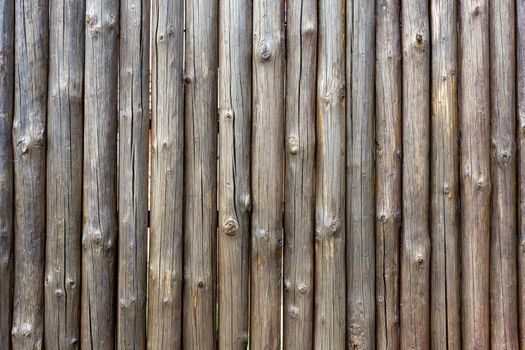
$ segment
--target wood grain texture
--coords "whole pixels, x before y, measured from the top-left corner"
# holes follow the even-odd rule
[[[517,189],[518,203],[518,237],[519,241],[518,252],[518,307],[519,329],[519,343],[520,349],[525,348],[525,0],[516,0],[516,36],[517,64],[516,68],[517,88],[517,115],[518,129],[517,133],[518,149],[518,185]]]
[[[316,172],[315,273],[315,301],[316,311],[314,315],[314,349],[343,349],[346,344],[346,300],[345,237],[346,233],[345,218],[345,66],[345,14],[345,2],[341,0],[321,0],[319,4],[319,33],[317,83],[317,149]]]
[[[12,344],[14,349],[39,349],[43,348],[45,236],[45,180],[46,154],[45,135],[47,104],[48,50],[48,0],[15,0],[15,98],[13,130],[15,210],[15,226],[14,251],[15,255],[14,272],[15,279],[14,286]]]
[[[82,199],[83,121],[84,106],[83,97],[84,80],[85,0],[68,2],[50,0],[49,94],[47,101],[48,110],[47,123],[47,145],[46,238],[45,291],[45,349],[78,349],[80,345],[80,298],[81,264]]]
[[[314,284],[315,177],[315,135],[316,97],[316,75],[311,73],[316,71],[317,43],[317,2],[313,0],[294,0],[287,3],[287,30],[286,39],[287,51],[286,100],[285,217],[284,274],[284,302],[283,306],[284,324],[283,335],[285,349],[311,349],[313,344]]]
[[[149,110],[149,22],[150,0],[122,0],[120,5],[121,27],[120,31],[119,102],[119,138],[118,205],[119,251],[118,274],[118,299],[116,341],[117,349],[146,349],[146,309],[148,226],[148,174]]]
[[[218,349],[245,349],[248,343],[249,295],[250,197],[250,169],[252,74],[252,3],[244,0],[227,0],[220,3],[219,14],[219,157],[218,209],[219,213],[218,232]]]
[[[431,154],[430,158],[431,168],[431,241],[432,245],[431,264],[431,345],[433,349],[461,349],[460,296],[460,275],[459,168],[457,77],[457,2],[452,0],[432,0],[431,4],[431,38],[432,50],[431,69],[432,73],[431,92],[431,131]]]
[[[401,3],[403,66],[403,98],[402,102],[403,126],[403,153],[402,178],[403,217],[401,255],[400,339],[402,348],[426,349],[430,348],[430,252],[429,207],[430,180],[429,173],[430,137],[430,58],[429,3],[417,0],[409,0]]]
[[[183,197],[184,113],[183,58],[183,19],[183,0],[154,0],[152,8],[152,59],[151,63],[152,85],[152,131],[151,154],[151,209],[148,295],[147,348],[151,350],[180,349],[182,344],[182,269],[183,265],[182,248]]]
[[[490,348],[489,299],[489,284],[491,191],[490,170],[490,114],[489,75],[489,36],[488,13],[489,9],[487,0],[468,0],[460,2],[459,10],[459,47],[460,67],[459,84],[460,148],[461,211],[462,259],[462,344],[464,349],[486,349]]]
[[[86,0],[85,61],[84,104],[83,221],[82,255],[81,332],[81,349],[113,349],[115,345],[115,322],[117,274],[117,170],[118,68],[119,0]]]

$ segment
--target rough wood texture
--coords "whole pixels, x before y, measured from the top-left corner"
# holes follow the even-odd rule
[[[152,137],[151,160],[151,208],[148,301],[147,348],[153,350],[180,349],[182,336],[182,247],[183,193],[184,109],[183,62],[183,0],[154,0],[152,8],[152,26],[154,32],[152,38]]]
[[[490,141],[489,50],[488,0],[466,0],[460,2],[459,20],[460,72],[459,82],[460,148],[461,212],[462,252],[462,344],[464,349],[486,349],[490,347],[489,330],[489,278],[490,240],[490,199],[491,193],[490,170]]]
[[[149,20],[150,0],[122,0],[120,7],[121,24],[120,37],[119,100],[119,173],[118,178],[119,242],[117,328],[116,333],[117,349],[146,349],[146,296],[147,278],[148,190],[149,86]]]
[[[0,275],[2,279],[0,286],[0,348],[7,350],[11,349],[11,335],[13,284],[13,244],[14,234],[13,230],[14,212],[13,201],[14,197],[12,129],[14,100],[14,70],[15,4],[15,0],[0,0]]]
[[[218,349],[246,349],[248,341],[249,297],[250,194],[251,97],[252,63],[252,2],[241,0],[227,0],[221,3],[219,17],[219,151],[219,185],[218,260]]]
[[[490,45],[491,123],[491,177],[493,182],[492,203],[490,281],[491,349],[518,349],[517,283],[516,238],[516,146],[515,141],[516,131],[515,66],[516,62],[515,21],[511,20],[515,13],[514,0],[502,0],[490,2]]]
[[[431,266],[431,349],[461,349],[460,304],[460,254],[459,217],[459,180],[457,74],[457,2],[453,0],[432,0],[431,5],[432,80],[431,87],[432,129],[431,142],[431,236],[432,245]]]
[[[314,171],[315,157],[316,74],[311,73],[316,71],[317,43],[317,2],[313,0],[294,0],[287,3],[287,33],[286,41],[287,47],[286,132],[285,219],[284,274],[284,302],[283,306],[284,326],[284,349],[311,349],[313,344],[314,276],[315,175]]]
[[[187,0],[185,7],[185,26],[186,30],[185,43],[185,151],[184,155],[185,177],[184,238],[183,329],[183,349],[213,349],[215,345],[215,321],[216,307],[215,303],[216,269],[217,187],[217,97],[218,39],[218,0]]]
[[[402,144],[401,129],[401,71],[400,0],[377,0],[376,7],[377,18],[376,41],[376,81],[382,81],[382,84],[376,84],[376,239],[376,330],[377,334],[376,344],[377,350],[399,350],[399,254],[401,219],[401,178],[402,166],[401,148]]]
[[[347,1],[346,21],[347,53],[347,85],[349,89],[349,105],[347,109],[347,187],[346,197],[347,205],[347,241],[346,260],[348,265],[347,278],[347,333],[347,349],[375,349],[375,224],[374,220],[375,204],[374,156],[375,148],[375,97],[374,93],[375,81],[375,2],[370,0]]]
[[[402,349],[430,349],[430,250],[429,209],[430,180],[429,176],[430,116],[430,57],[429,6],[428,2],[416,0],[402,1],[401,14],[402,18],[403,80],[403,127],[402,204],[403,216],[401,258],[400,336]]]
[[[251,249],[251,274],[250,349],[276,349],[280,348],[281,318],[280,302],[281,296],[281,262],[283,237],[282,208],[284,152],[283,148],[284,132],[284,81],[285,77],[284,44],[284,0],[255,0],[253,6],[253,109],[252,175],[253,209],[251,225],[252,242]]]
[[[117,97],[118,75],[118,54],[119,0],[86,0],[85,60],[84,151],[82,267],[81,322],[81,349],[114,349],[115,331],[116,272],[117,218],[117,135],[118,101]]]
[[[517,51],[517,94],[518,133],[517,131],[519,151],[518,166],[518,199],[519,203],[518,212],[518,237],[519,241],[518,252],[518,264],[519,262],[518,283],[519,290],[518,301],[519,331],[519,345],[521,349],[525,349],[525,0],[517,0],[516,5],[517,21],[516,19]]]
[[[45,132],[47,105],[48,49],[48,0],[15,0],[15,99],[13,129],[15,207],[15,228],[14,249],[15,257],[14,274],[15,278],[13,307],[12,344],[14,349],[41,349],[43,345],[45,237],[45,164]]]
[[[50,0],[50,40],[49,85],[47,131],[47,182],[45,291],[45,349],[70,349],[79,348],[80,329],[81,236],[82,228],[82,206],[83,112],[84,44],[85,38],[84,32],[85,0],[67,2]]]
[[[345,113],[345,43],[342,39],[345,35],[345,2],[341,0],[321,0],[319,4],[319,33],[317,83],[317,146],[315,256],[315,288],[316,310],[314,317],[314,349],[343,349],[346,343],[345,326],[346,317],[345,272]]]

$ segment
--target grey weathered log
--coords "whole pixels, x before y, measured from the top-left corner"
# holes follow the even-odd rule
[[[15,280],[14,285],[12,343],[14,349],[41,349],[43,345],[45,240],[45,175],[46,162],[45,153],[45,135],[47,104],[48,50],[48,0],[15,0],[15,98],[13,128],[15,216],[14,227],[14,252],[15,256],[14,271]]]
[[[453,0],[432,0],[431,5],[431,42],[432,46],[431,109],[432,116],[431,155],[431,240],[432,244],[431,265],[431,345],[433,349],[461,349],[460,294],[459,178],[459,165],[457,79],[457,2]]]
[[[221,3],[219,10],[219,90],[219,142],[218,225],[218,349],[246,349],[248,341],[249,299],[249,256],[250,234],[250,170],[252,75],[252,2],[241,0],[227,0]]]
[[[460,163],[461,196],[462,276],[462,344],[464,349],[486,349],[490,348],[489,289],[489,280],[491,203],[490,158],[490,113],[489,78],[489,45],[488,0],[466,0],[459,3],[459,58],[459,85]]]
[[[491,167],[492,189],[492,214],[490,242],[491,255],[490,266],[490,285],[491,349],[518,349],[517,281],[516,236],[516,123],[516,75],[516,60],[515,21],[511,19],[515,14],[515,0],[490,1],[490,45],[491,131]]]
[[[316,75],[311,73],[316,71],[317,43],[317,0],[294,0],[287,3],[287,25],[286,42],[287,48],[286,97],[286,144],[285,193],[285,214],[284,281],[283,327],[284,349],[311,349],[313,344],[314,281],[315,177],[315,135],[316,97]]]
[[[316,311],[314,315],[314,349],[343,349],[346,344],[346,317],[345,238],[346,233],[345,218],[345,77],[345,4],[344,0],[321,0],[319,4],[319,33],[317,83],[317,148],[316,169],[315,284]]]
[[[117,278],[116,274],[117,244],[117,144],[118,98],[117,94],[118,78],[118,60],[119,0],[86,0],[85,57],[84,104],[83,215],[81,321],[81,349],[114,349],[115,331],[115,309]]]
[[[518,208],[517,212],[518,216],[518,237],[519,241],[518,252],[518,307],[519,329],[519,345],[521,349],[525,349],[525,0],[516,0],[516,35],[517,39],[516,43],[517,57],[516,75],[517,81],[517,118],[518,126],[517,137],[519,154],[518,161]]]
[[[285,117],[284,94],[285,73],[284,28],[284,0],[254,0],[253,7],[253,85],[252,172],[253,210],[251,224],[251,269],[250,349],[276,349],[280,348],[281,318],[281,293],[282,281],[281,268],[283,236],[282,212],[284,160],[284,149],[283,145]]]
[[[402,348],[430,349],[430,257],[429,206],[430,182],[429,172],[430,136],[430,45],[429,6],[428,2],[416,0],[409,0],[401,2],[403,66],[403,96],[402,101],[403,127],[402,203],[403,217],[401,254],[400,339]]]
[[[50,31],[48,103],[47,136],[47,182],[45,286],[45,348],[50,349],[79,348],[80,330],[81,237],[82,227],[82,212],[83,106],[84,58],[85,0],[66,2],[50,0]]]
[[[377,24],[376,35],[376,81],[383,82],[376,85],[376,249],[376,330],[377,334],[376,347],[381,350],[399,350],[399,255],[401,220],[401,179],[402,165],[401,148],[402,144],[401,131],[401,108],[402,90],[401,73],[400,0],[387,1],[379,0],[376,3]]]
[[[13,262],[14,216],[14,196],[12,128],[14,107],[14,68],[15,50],[14,46],[15,28],[15,0],[0,0],[0,275],[2,279],[0,286],[0,348],[7,350],[11,349],[11,335],[13,284]]]
[[[149,125],[149,24],[150,0],[122,0],[120,7],[121,24],[120,29],[119,101],[118,194],[119,255],[118,270],[118,298],[116,340],[117,349],[146,349],[146,315],[148,208],[148,159]]]
[[[346,33],[347,43],[346,49],[347,61],[346,73],[348,90],[348,102],[346,122],[347,148],[346,155],[348,172],[346,176],[347,181],[346,202],[347,241],[346,245],[347,277],[347,349],[375,349],[375,222],[374,218],[375,206],[374,154],[375,150],[375,75],[375,1],[367,0],[347,1],[346,22],[347,29]]]

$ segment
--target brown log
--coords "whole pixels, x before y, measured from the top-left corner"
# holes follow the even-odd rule
[[[525,349],[525,0],[517,0],[516,5],[517,21],[516,19],[517,53],[517,65],[516,69],[517,85],[517,93],[518,137],[518,202],[518,237],[519,241],[518,252],[518,285],[519,289],[518,300],[519,336],[519,343],[520,349]]]

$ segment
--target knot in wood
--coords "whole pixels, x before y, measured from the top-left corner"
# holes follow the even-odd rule
[[[260,41],[259,46],[259,51],[260,61],[264,63],[264,62],[268,62],[271,60],[272,56],[271,48],[270,47],[266,40],[265,41],[264,39]]]
[[[197,282],[197,288],[200,289],[204,288],[205,284],[204,281],[200,280]]]
[[[288,143],[288,147],[290,154],[296,155],[299,151],[299,142],[297,138],[298,137],[293,136],[289,138]]]
[[[299,284],[297,290],[298,288],[299,293],[304,294],[306,294],[308,290],[307,286],[306,285],[302,283],[303,284]]]
[[[416,41],[419,45],[420,44],[423,42],[423,37],[421,33],[417,33],[416,36]]]
[[[480,15],[481,13],[481,11],[479,6],[476,6],[476,7],[473,12],[473,16],[476,17]]]
[[[239,225],[237,221],[233,217],[229,217],[223,224],[223,229],[225,234],[232,236],[236,234],[237,233],[239,229]]]
[[[295,319],[296,319],[299,313],[299,308],[295,305],[291,305],[289,309],[289,312],[290,318]]]
[[[417,255],[416,257],[416,261],[417,265],[421,267],[421,265],[422,267],[424,263],[424,259],[422,255]]]

